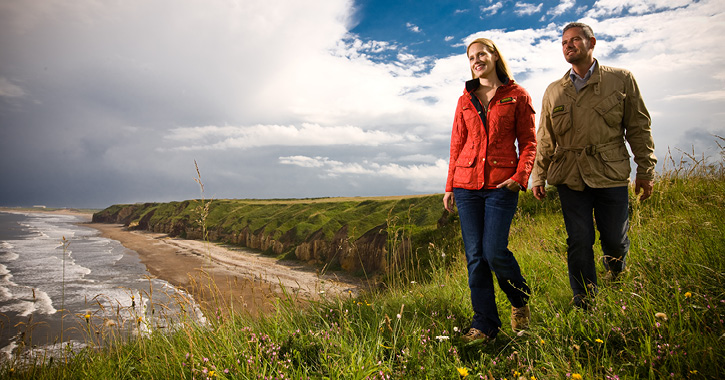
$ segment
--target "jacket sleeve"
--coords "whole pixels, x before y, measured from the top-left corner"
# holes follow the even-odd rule
[[[527,92],[520,99],[526,101],[517,102],[516,119],[516,137],[518,144],[519,154],[519,158],[516,172],[512,178],[515,181],[525,190],[527,188],[529,179],[533,166],[536,153],[536,145],[535,112],[533,108],[531,98]]]
[[[634,156],[634,161],[637,165],[636,175],[636,179],[653,180],[655,175],[655,167],[657,160],[654,154],[654,141],[651,132],[651,120],[634,77],[630,72],[627,72],[625,83],[626,94],[624,106],[623,125],[625,129],[625,135]]]
[[[458,102],[455,113],[451,136],[449,165],[445,191],[448,192],[453,191],[453,180],[455,167],[458,157],[467,138],[467,129],[463,119],[462,108],[462,104],[461,104],[463,97],[461,97]]]
[[[551,110],[550,101],[548,95],[549,91],[547,88],[542,101],[542,108],[539,125],[537,133],[537,151],[532,174],[532,186],[541,186],[545,185],[547,178],[547,171],[556,147],[555,136],[552,129]]]

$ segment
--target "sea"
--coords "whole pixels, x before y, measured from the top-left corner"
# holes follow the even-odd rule
[[[101,237],[99,231],[82,225],[86,220],[79,216],[41,212],[0,212],[0,362],[25,357],[57,357],[70,348],[75,351],[90,345],[96,347],[148,333],[155,329],[171,329],[190,320],[203,323],[203,317],[190,295],[160,279],[152,278],[136,252],[125,248],[117,241]]]

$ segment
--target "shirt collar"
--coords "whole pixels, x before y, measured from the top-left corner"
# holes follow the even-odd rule
[[[575,83],[577,79],[582,82],[586,83],[592,75],[598,63],[596,59],[594,61],[587,72],[583,78],[576,74],[572,67],[570,70],[569,76],[572,82]]]

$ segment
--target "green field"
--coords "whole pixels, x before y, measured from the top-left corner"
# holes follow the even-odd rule
[[[530,193],[522,194],[509,242],[531,287],[532,324],[530,330],[516,336],[506,324],[511,308],[502,292],[496,294],[504,326],[495,343],[484,346],[467,346],[459,340],[471,317],[466,271],[455,216],[439,226],[441,211],[440,195],[430,197],[387,200],[296,201],[250,202],[212,200],[204,220],[210,231],[255,223],[256,218],[225,220],[223,215],[251,215],[255,212],[290,212],[299,206],[300,219],[283,218],[259,224],[280,236],[302,236],[321,228],[325,235],[340,230],[340,217],[346,208],[362,222],[350,236],[353,240],[369,229],[385,222],[387,252],[403,252],[403,259],[390,259],[400,265],[382,276],[385,285],[359,295],[308,303],[303,307],[291,296],[281,296],[275,312],[255,319],[234,310],[209,317],[204,326],[184,319],[176,331],[152,330],[149,335],[119,342],[109,347],[94,347],[101,321],[81,320],[81,328],[87,328],[89,347],[52,363],[42,357],[30,363],[4,363],[0,369],[4,377],[35,379],[395,379],[719,379],[725,377],[725,174],[722,166],[695,162],[664,171],[657,181],[652,198],[640,204],[632,193],[629,269],[621,283],[603,286],[590,311],[573,309],[566,271],[566,236],[555,190],[542,202],[535,201]],[[157,212],[158,217],[173,218],[180,214]],[[425,205],[418,215],[411,204]],[[246,212],[232,212],[234,207],[247,207]],[[309,219],[317,207],[318,219]],[[185,205],[190,210],[203,203]]]

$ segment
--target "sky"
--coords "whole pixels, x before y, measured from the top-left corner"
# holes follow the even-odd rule
[[[197,198],[291,198],[406,195],[444,192],[451,128],[457,100],[470,73],[464,49],[470,40],[484,36],[496,42],[513,71],[515,80],[529,91],[538,114],[545,86],[563,76],[569,68],[560,51],[561,30],[568,22],[583,21],[592,26],[598,41],[593,54],[601,64],[629,69],[634,73],[651,116],[659,169],[686,154],[718,160],[725,131],[725,3],[721,0],[567,0],[357,1],[335,0],[0,0],[0,206],[32,206],[98,208],[123,203],[176,201]],[[195,182],[197,164],[205,192]]]

